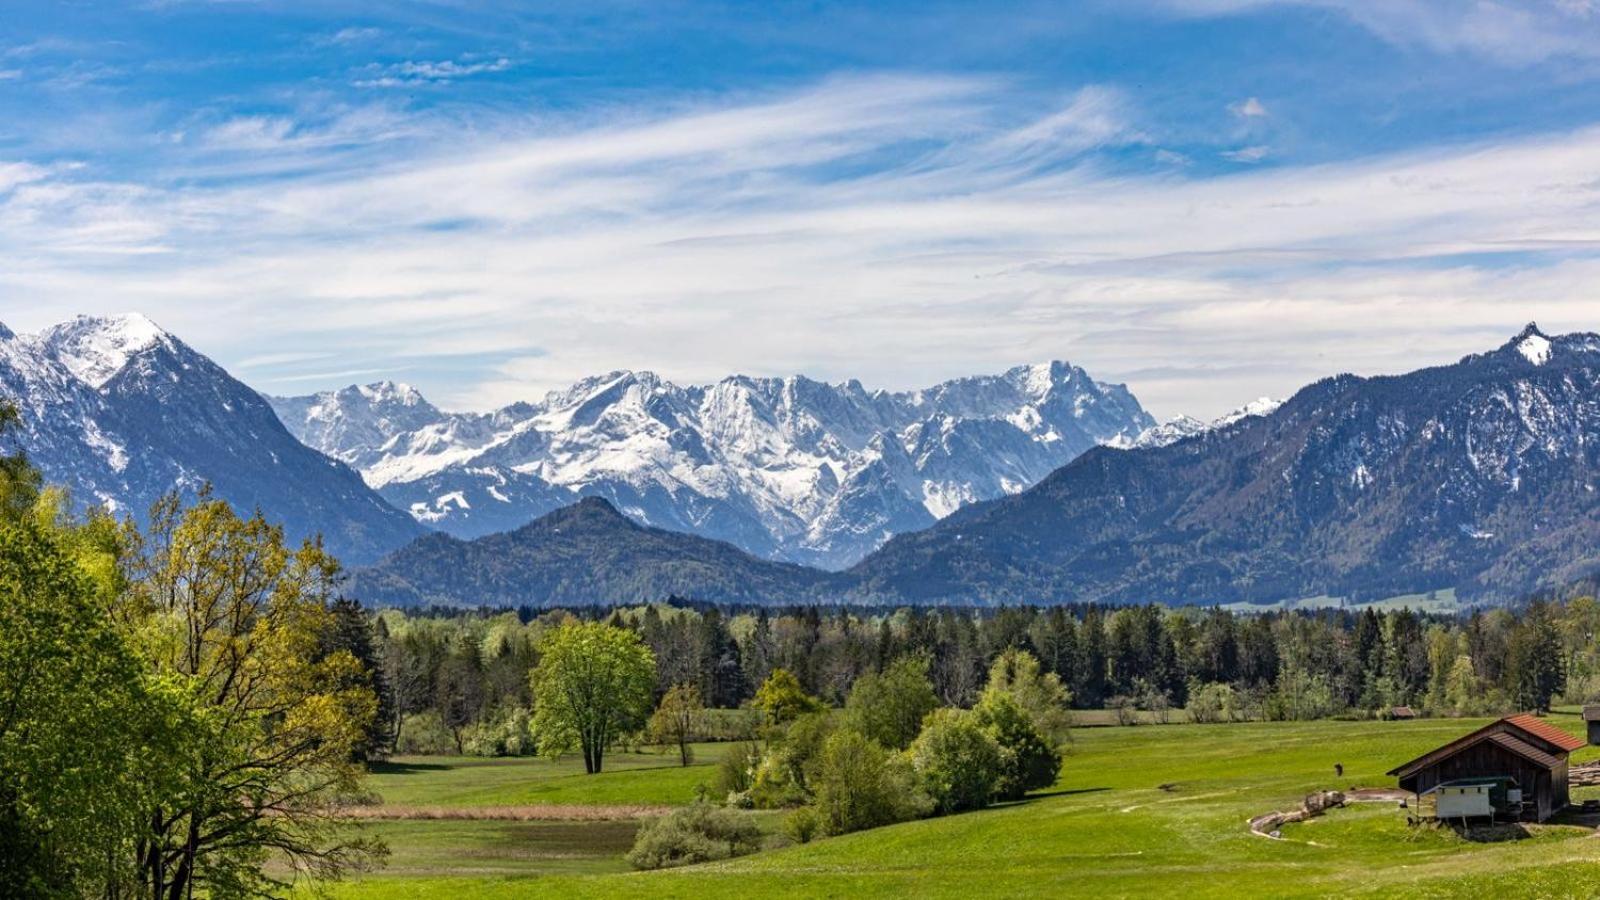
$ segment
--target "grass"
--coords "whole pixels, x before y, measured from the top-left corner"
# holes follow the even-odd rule
[[[1059,784],[1047,795],[978,813],[921,821],[766,852],[736,860],[656,873],[625,872],[619,858],[627,823],[569,823],[566,830],[507,827],[509,823],[405,822],[386,832],[396,857],[387,873],[336,887],[335,896],[355,900],[556,897],[949,897],[1058,896],[1313,897],[1317,896],[1528,897],[1593,896],[1600,888],[1600,844],[1591,830],[1559,825],[1535,828],[1528,839],[1489,844],[1465,841],[1450,831],[1410,829],[1394,804],[1361,804],[1283,829],[1283,841],[1252,836],[1244,823],[1256,813],[1293,807],[1312,789],[1393,785],[1384,771],[1481,724],[1481,720],[1420,720],[1408,722],[1341,722],[1147,726],[1079,730]],[[583,796],[684,802],[685,770],[647,767],[642,763],[590,778],[561,773],[555,763],[518,761],[387,772],[378,777],[384,794],[411,792],[409,802],[505,802],[536,795],[520,779],[557,784],[564,803]],[[1577,733],[1583,723],[1570,713],[1551,720]],[[1591,748],[1574,755],[1575,762],[1595,757]],[[1343,763],[1346,775],[1335,780],[1333,764]]]
[[[539,758],[401,757],[376,765],[369,784],[384,804],[447,806],[507,806],[537,804],[589,805],[678,805],[693,801],[697,784],[712,781],[713,765],[729,745],[696,744],[694,765],[681,767],[676,752],[612,753],[605,758],[601,776],[586,776],[579,756],[552,760]]]

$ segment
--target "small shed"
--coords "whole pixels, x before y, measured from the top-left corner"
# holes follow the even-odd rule
[[[1437,816],[1446,817],[1446,809],[1479,809],[1477,786],[1482,786],[1494,814],[1518,820],[1543,821],[1568,805],[1568,754],[1584,746],[1584,742],[1528,713],[1502,718],[1388,772],[1399,779],[1400,787],[1421,797],[1435,795]]]
[[[1416,713],[1410,706],[1394,706],[1389,709],[1387,713],[1387,718],[1391,720],[1410,720],[1416,718]]]
[[[1600,704],[1590,704],[1583,707],[1583,717],[1586,723],[1588,743],[1592,745],[1600,745]]]

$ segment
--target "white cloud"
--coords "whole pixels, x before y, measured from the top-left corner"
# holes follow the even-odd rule
[[[1223,157],[1236,162],[1247,163],[1255,163],[1264,160],[1270,153],[1270,148],[1263,145],[1254,145],[1221,153]]]
[[[409,61],[385,66],[374,64],[365,68],[363,77],[353,83],[359,87],[390,87],[430,83],[439,84],[473,76],[506,71],[512,67],[511,59],[503,57],[476,62],[438,61]]]
[[[1467,0],[1463,2],[1442,2],[1438,0],[1152,0],[1157,6],[1186,15],[1204,16],[1227,15],[1273,6],[1294,6],[1333,9],[1387,41],[1402,46],[1421,47],[1440,52],[1468,52],[1509,65],[1527,65],[1557,58],[1600,58],[1600,19],[1591,0]]]
[[[1269,115],[1267,108],[1256,97],[1252,96],[1244,100],[1230,105],[1229,109],[1235,115],[1241,118],[1262,118]]]
[[[1281,394],[1330,371],[1395,371],[1485,348],[1531,318],[1552,329],[1596,326],[1591,290],[1600,272],[1600,128],[1316,166],[1283,165],[1218,177],[1196,167],[1140,176],[1108,166],[1098,148],[1152,142],[1124,97],[1091,88],[1029,118],[1006,114],[1007,86],[987,79],[839,78],[797,93],[564,122],[516,118],[470,133],[439,120],[424,148],[383,164],[352,166],[336,147],[299,147],[304,170],[277,178],[136,184],[97,180],[92,172],[0,168],[0,284],[12,328],[34,328],[78,311],[143,310],[268,390],[307,390],[334,371],[396,370],[446,404],[480,407],[533,396],[583,375],[623,367],[653,368],[679,381],[709,380],[731,371],[857,378],[895,388],[1041,358],[1068,357],[1101,377],[1124,378],[1159,413],[1218,414],[1250,396]],[[307,127],[271,119],[219,124],[239,160],[276,159]]]

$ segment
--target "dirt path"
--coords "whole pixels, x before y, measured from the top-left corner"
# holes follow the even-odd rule
[[[356,819],[419,820],[578,821],[599,821],[640,819],[663,815],[670,811],[670,807],[641,805],[590,806],[549,804],[514,806],[483,806],[469,807],[383,804],[383,805],[352,807],[343,811],[344,817]]]

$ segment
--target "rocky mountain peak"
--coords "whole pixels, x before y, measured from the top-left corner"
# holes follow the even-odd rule
[[[175,346],[175,338],[139,312],[113,316],[95,316],[81,315],[47,330],[40,335],[40,340],[45,349],[81,380],[97,389],[102,387],[127,366],[132,358],[158,345]]]

